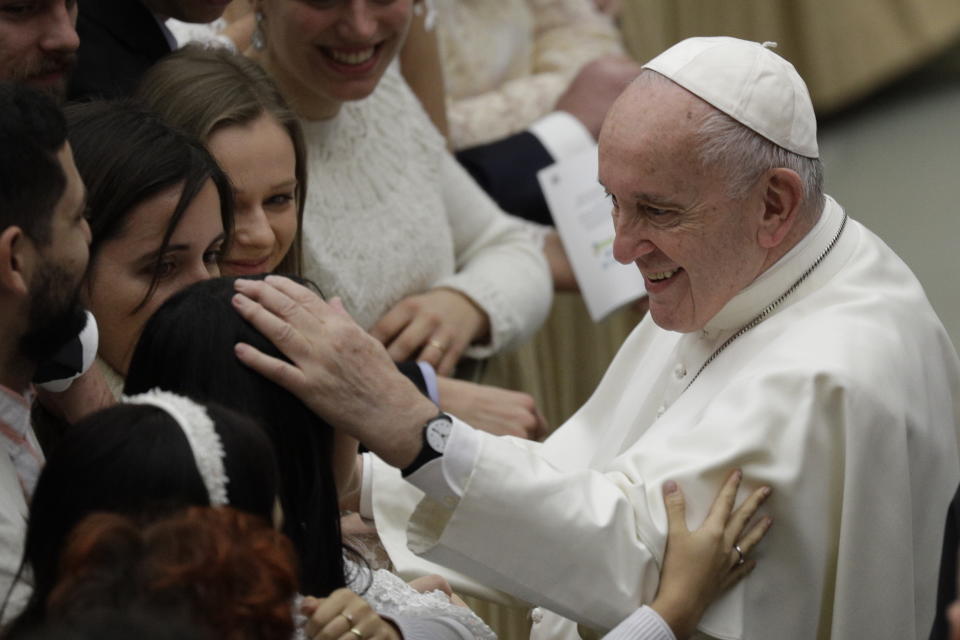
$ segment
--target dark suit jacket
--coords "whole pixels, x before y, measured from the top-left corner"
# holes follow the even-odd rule
[[[947,513],[941,557],[941,562],[938,585],[937,609],[933,627],[930,636],[930,640],[946,640],[949,636],[949,625],[945,616],[945,611],[953,601],[957,599],[958,561],[958,545],[960,545],[960,488],[958,488]]]
[[[99,97],[112,98],[130,95],[147,69],[171,50],[155,17],[139,0],[80,0],[77,29],[80,39],[77,65],[70,79],[67,96],[70,100],[95,98]]]
[[[554,163],[553,159],[535,135],[525,131],[497,141],[457,152],[456,157],[461,164],[502,209],[517,216],[543,224],[552,225],[553,221],[537,179],[537,172]]]

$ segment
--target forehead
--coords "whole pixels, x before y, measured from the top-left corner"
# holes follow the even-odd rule
[[[295,150],[289,133],[271,116],[265,114],[252,122],[242,125],[232,125],[219,129],[209,136],[207,144],[208,149],[235,184],[240,180],[247,182],[270,182],[276,180],[278,175],[288,179],[292,177],[296,164]]]
[[[634,83],[620,96],[611,109],[603,126],[599,140],[600,164],[600,180],[608,190],[615,193],[638,189],[645,191],[669,191],[675,193],[689,188],[703,177],[697,153],[698,147],[696,132],[707,107],[702,101],[680,87],[666,81],[650,83]]]

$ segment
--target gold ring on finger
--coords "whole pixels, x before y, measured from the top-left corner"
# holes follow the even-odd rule
[[[739,545],[734,545],[734,550],[738,553],[738,557],[737,566],[745,564],[745,555]]]
[[[437,340],[432,339],[428,341],[428,345],[433,347],[437,349],[442,353],[446,351],[447,347],[445,344]]]
[[[363,640],[364,636],[362,632],[358,629],[356,627],[352,627],[349,629],[349,633],[354,634],[358,639],[359,640]]]

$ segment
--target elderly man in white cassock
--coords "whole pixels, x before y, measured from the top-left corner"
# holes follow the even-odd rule
[[[687,495],[689,521],[700,523],[728,469],[742,467],[746,490],[769,484],[775,492],[767,510],[777,525],[755,553],[757,569],[707,610],[697,633],[723,639],[926,638],[934,613],[936,580],[945,512],[960,478],[958,435],[959,378],[956,352],[916,278],[892,250],[823,192],[815,119],[807,89],[795,68],[764,45],[724,37],[686,39],[652,60],[612,107],[601,133],[599,179],[611,196],[616,258],[641,270],[649,293],[650,314],[628,338],[589,402],[542,444],[489,435],[441,413],[398,375],[381,348],[339,312],[283,279],[238,284],[237,308],[277,342],[295,364],[287,365],[240,346],[240,358],[292,390],[336,426],[357,438],[379,457],[363,473],[376,526],[399,570],[439,570],[430,560],[553,613],[534,616],[534,638],[575,637],[577,626],[604,632],[655,596],[668,526],[659,493],[666,480],[677,480]]]

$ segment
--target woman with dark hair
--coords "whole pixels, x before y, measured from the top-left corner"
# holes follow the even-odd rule
[[[85,289],[86,303],[97,319],[101,335],[99,358],[114,391],[123,384],[116,377],[124,375],[139,333],[147,318],[170,294],[195,281],[219,275],[218,260],[231,235],[233,220],[230,182],[203,146],[138,106],[120,102],[91,102],[68,107],[69,140],[80,175],[86,186],[91,233],[90,262]]]
[[[240,363],[233,355],[231,344],[239,340],[248,341],[279,355],[266,338],[239,317],[229,305],[233,279],[219,278],[198,283],[173,296],[148,320],[132,357],[124,390],[129,395],[156,388],[186,395],[200,402],[222,404],[256,420],[270,438],[280,464],[280,504],[284,514],[283,529],[295,546],[299,557],[301,587],[306,594],[323,595],[345,584],[339,525],[337,490],[332,469],[333,430],[291,394]]]
[[[148,320],[131,362],[124,390],[130,394],[157,387],[205,401],[225,404],[259,421],[272,441],[280,464],[280,502],[284,512],[283,531],[291,538],[299,556],[302,593],[325,597],[338,580],[361,592],[381,615],[402,616],[416,610],[417,615],[442,619],[456,638],[491,638],[493,633],[468,609],[453,605],[443,592],[419,593],[391,573],[380,570],[370,573],[351,560],[344,564],[339,527],[338,493],[333,475],[332,429],[293,395],[243,365],[234,356],[233,345],[242,340],[281,358],[280,352],[236,313],[231,304],[234,278],[219,278],[195,284],[172,297]],[[342,463],[351,464],[357,455],[355,450],[338,450]]]
[[[71,578],[68,558],[61,557],[72,529],[93,512],[107,512],[125,515],[140,523],[150,523],[190,506],[233,507],[260,520],[266,526],[282,517],[276,506],[278,476],[271,443],[256,423],[232,410],[213,404],[203,406],[189,399],[164,391],[155,390],[123,399],[124,403],[91,415],[70,429],[43,469],[31,506],[21,574],[32,571],[34,589],[26,608],[5,632],[5,637],[20,637],[47,622],[57,606],[68,606],[56,592],[57,585]],[[396,640],[395,627],[374,614],[360,598],[344,589],[333,591],[352,612],[357,630],[368,640],[376,636]],[[255,571],[259,561],[235,557],[235,572]],[[192,539],[190,547],[200,556],[219,553],[214,549],[199,547]],[[204,612],[205,616],[216,618],[218,612]],[[197,562],[217,562],[200,557]]]
[[[71,529],[91,512],[108,511],[145,519],[156,518],[190,505],[229,504],[271,522],[278,488],[276,464],[268,437],[249,419],[216,404],[204,408],[182,398],[164,398],[173,394],[161,394],[160,398],[138,404],[120,404],[88,416],[70,428],[49,456],[31,501],[21,572],[32,576],[33,592],[25,609],[15,621],[10,631],[22,631],[45,620],[46,599],[59,579],[59,554]],[[210,460],[215,457],[217,462],[203,465],[220,469],[216,474],[207,474],[218,488],[212,495],[197,460]],[[204,432],[199,441],[212,444],[196,450],[183,424],[200,425],[192,430]],[[180,422],[166,409],[170,407],[179,414],[189,416]]]

